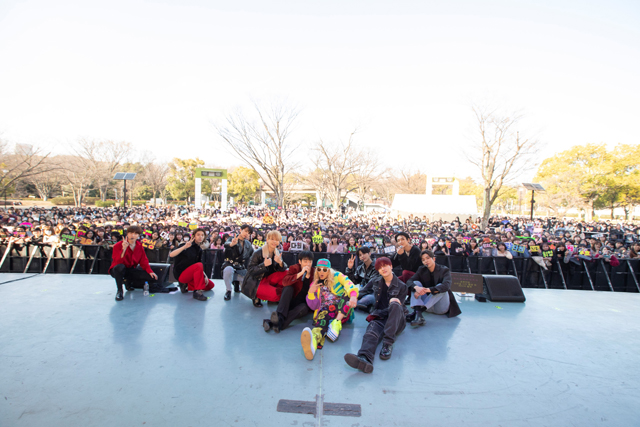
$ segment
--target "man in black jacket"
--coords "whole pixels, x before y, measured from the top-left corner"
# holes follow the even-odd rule
[[[414,308],[414,312],[410,317],[412,326],[421,326],[427,324],[422,314],[426,311],[435,314],[447,314],[449,318],[460,314],[460,310],[454,297],[450,290],[451,286],[451,274],[447,267],[435,263],[435,254],[430,250],[423,250],[421,254],[423,264],[407,283],[408,289],[412,292],[411,301],[411,307]]]
[[[357,249],[357,253],[360,263],[354,271],[355,256],[353,255],[349,258],[345,273],[353,283],[360,285],[358,296],[358,304],[357,308],[363,311],[369,312],[369,308],[375,303],[375,294],[378,290],[372,286],[377,283],[374,279],[380,277],[371,258],[369,247],[364,246]]]
[[[234,292],[240,292],[239,283],[241,283],[247,273],[247,268],[249,260],[254,251],[251,242],[249,242],[249,237],[254,230],[250,225],[242,224],[240,234],[224,244],[225,249],[224,254],[225,260],[222,266],[222,273],[226,288],[226,292],[224,298],[225,301],[229,301],[231,297],[231,285],[233,281],[239,284],[234,284]]]
[[[406,309],[402,303],[408,294],[408,287],[393,274],[391,261],[385,257],[381,257],[376,260],[375,267],[381,277],[374,279],[377,283],[377,291],[375,295],[374,311],[367,318],[369,324],[363,338],[361,347],[357,355],[349,353],[344,356],[346,364],[365,373],[371,373],[373,369],[373,361],[377,346],[382,339],[383,344],[380,353],[380,358],[386,360],[391,357],[393,346],[397,335],[403,331],[406,325],[405,313]]]
[[[398,277],[401,281],[405,282],[413,276],[413,275],[421,265],[420,253],[420,249],[411,243],[410,236],[405,232],[400,232],[396,234],[395,238],[397,246],[397,252],[391,257],[393,267],[401,267],[402,271],[401,275]]]

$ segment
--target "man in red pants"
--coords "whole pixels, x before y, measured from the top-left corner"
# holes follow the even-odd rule
[[[213,281],[208,278],[204,272],[202,260],[203,251],[200,246],[205,237],[205,231],[200,228],[194,230],[191,240],[182,244],[176,249],[170,253],[170,257],[175,258],[174,267],[174,277],[178,278],[182,293],[189,291],[193,291],[193,298],[202,301],[207,301],[208,297],[204,296],[203,291],[210,291],[214,286]]]

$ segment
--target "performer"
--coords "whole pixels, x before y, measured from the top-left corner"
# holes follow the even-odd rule
[[[342,324],[348,320],[357,304],[358,289],[345,275],[332,269],[329,259],[319,259],[315,271],[314,280],[311,284],[306,299],[309,306],[314,312],[312,328],[304,328],[301,335],[301,342],[304,354],[308,360],[313,360],[316,350],[323,347],[326,335],[333,341],[337,340],[342,328]]]
[[[210,291],[214,286],[214,282],[208,278],[204,272],[202,258],[204,252],[200,246],[205,238],[205,230],[198,228],[193,231],[191,240],[182,244],[176,249],[169,253],[170,257],[175,258],[174,267],[174,277],[178,278],[181,292],[185,293],[189,291],[193,291],[193,298],[202,301],[207,301],[208,298],[203,294],[203,291]]]
[[[145,282],[157,281],[158,277],[152,270],[142,244],[138,242],[139,237],[142,233],[142,229],[137,226],[129,226],[126,231],[126,236],[114,245],[112,255],[112,263],[108,271],[111,276],[115,278],[117,286],[116,301],[123,301],[123,285],[126,278],[127,281],[127,290],[130,291],[136,288],[143,288]]]
[[[281,236],[280,232],[276,230],[271,230],[266,237],[266,243],[262,248],[255,251],[251,257],[247,271],[247,276],[244,281],[242,288],[242,293],[251,298],[255,307],[262,307],[261,299],[274,302],[279,302],[282,289],[282,280],[286,273],[287,266],[282,259],[282,255],[277,248],[281,241]]]
[[[421,254],[423,264],[406,284],[413,293],[411,297],[411,306],[415,310],[409,317],[412,326],[421,326],[427,324],[422,314],[426,311],[435,314],[447,314],[448,317],[455,317],[461,313],[460,309],[454,296],[450,289],[451,287],[451,275],[449,269],[445,266],[440,265],[435,263],[435,254],[430,250],[424,250]]]
[[[398,278],[404,283],[413,276],[413,275],[421,265],[420,254],[420,249],[411,243],[410,236],[405,232],[400,232],[395,235],[395,239],[397,244],[397,252],[391,257],[393,266],[394,267],[400,266],[402,269],[402,273]]]
[[[272,330],[278,334],[281,330],[287,328],[293,320],[304,316],[311,312],[306,300],[310,285],[315,274],[315,270],[312,266],[314,258],[312,251],[301,251],[298,256],[298,263],[290,267],[282,280],[282,284],[283,288],[277,310],[272,313],[270,319],[264,319],[263,324],[265,332]]]
[[[231,298],[231,291],[232,281],[234,284],[234,291],[239,293],[240,289],[239,287],[247,273],[247,265],[253,253],[253,247],[248,237],[253,233],[253,228],[249,225],[243,223],[239,235],[226,242],[224,246],[225,250],[224,254],[225,260],[222,266],[222,274],[226,289],[224,300],[228,302]]]
[[[377,281],[377,291],[375,295],[374,311],[367,318],[369,324],[364,335],[361,347],[357,354],[348,353],[343,357],[348,365],[365,373],[371,373],[373,369],[373,364],[376,348],[382,339],[383,344],[379,355],[381,359],[386,360],[390,358],[397,335],[403,331],[406,325],[404,301],[408,292],[407,286],[393,273],[391,261],[385,257],[381,257],[376,260],[375,267],[381,276],[373,280]]]
[[[354,272],[355,257],[352,255],[348,261],[346,270],[346,274],[352,282],[360,286],[358,294],[358,304],[356,308],[369,313],[371,307],[375,301],[375,294],[378,290],[373,288],[376,279],[379,275],[371,258],[370,253],[370,248],[366,246],[362,246],[356,251],[360,262]]]

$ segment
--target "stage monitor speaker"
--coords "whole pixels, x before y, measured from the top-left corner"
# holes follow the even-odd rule
[[[525,298],[519,280],[516,276],[504,275],[483,275],[484,287],[484,293],[489,301],[506,302],[525,302]]]

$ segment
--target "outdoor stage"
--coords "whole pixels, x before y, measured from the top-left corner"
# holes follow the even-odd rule
[[[399,336],[391,359],[385,362],[376,357],[373,374],[363,374],[345,365],[343,354],[357,351],[366,327],[365,314],[358,312],[355,324],[345,326],[337,343],[328,342],[312,362],[303,357],[299,336],[308,319],[278,334],[263,332],[262,321],[276,308],[274,303],[257,310],[246,297],[236,293],[230,302],[223,302],[224,286],[220,279],[206,304],[181,293],[144,297],[141,290],[125,293],[125,300],[116,304],[114,280],[110,276],[0,274],[0,282],[26,277],[30,278],[0,285],[1,312],[0,319],[0,426],[316,426],[603,426],[640,426],[640,294],[526,289],[527,303],[481,303],[469,298],[460,302],[462,313],[457,319],[427,314],[427,326],[416,329],[409,327]],[[323,396],[325,412],[319,415],[277,412],[278,402],[283,399],[311,402],[307,406],[323,408],[323,402],[315,396]],[[361,405],[361,417],[327,415],[330,403]]]

